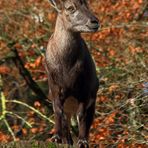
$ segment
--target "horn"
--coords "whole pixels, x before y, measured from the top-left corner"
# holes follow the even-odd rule
[[[49,0],[51,6],[57,10],[59,12],[60,12],[62,11],[58,8],[56,3],[55,0]]]

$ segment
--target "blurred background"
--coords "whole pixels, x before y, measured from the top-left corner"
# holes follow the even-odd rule
[[[99,32],[92,34],[83,34],[94,59],[96,63],[98,76],[100,79],[100,87],[97,99],[95,119],[91,129],[90,140],[91,144],[96,144],[101,148],[109,148],[113,147],[122,148],[146,148],[148,144],[148,1],[146,0],[90,0],[89,2],[92,10],[100,20],[101,24],[101,28]],[[54,29],[57,12],[50,6],[48,0],[1,0],[0,3],[0,99],[0,142],[7,142],[24,140],[49,141],[54,132],[53,127],[53,115],[51,106],[47,99],[48,91],[47,76],[43,66],[44,54],[49,39]],[[73,125],[72,130],[74,136],[77,132],[76,131],[75,119],[72,122]]]

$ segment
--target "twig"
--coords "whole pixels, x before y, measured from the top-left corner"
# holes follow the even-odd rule
[[[99,31],[102,31],[110,29],[114,29],[118,28],[121,29],[119,28],[132,27],[148,27],[148,23],[147,22],[139,24],[140,23],[136,23],[135,22],[128,24],[124,23],[117,25],[114,26],[112,25],[107,26],[100,29]]]
[[[54,121],[49,118],[48,118],[39,111],[25,103],[17,100],[6,100],[6,102],[11,102],[15,103],[20,104],[28,108],[33,111],[39,115],[43,118],[47,120],[51,123],[54,124]]]
[[[28,122],[22,117],[17,114],[14,113],[9,111],[6,111],[7,114],[13,115],[22,120],[28,127],[32,128],[32,125]]]
[[[15,135],[10,126],[6,119],[3,120],[5,124],[6,125],[8,130],[12,136],[14,141],[16,141],[16,139]]]
[[[16,139],[15,135],[10,126],[6,119],[6,99],[3,92],[2,93],[2,88],[3,84],[2,83],[2,78],[0,74],[0,93],[2,108],[2,114],[0,118],[0,120],[3,120],[8,130],[12,136],[14,141],[16,141]]]
[[[2,112],[1,119],[4,119],[5,118],[6,110],[6,102],[5,97],[2,91],[1,92],[0,96],[1,98],[2,108]]]

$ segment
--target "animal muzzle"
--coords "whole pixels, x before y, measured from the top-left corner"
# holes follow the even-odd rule
[[[98,20],[95,18],[94,19],[90,19],[88,20],[86,25],[89,29],[90,31],[95,32],[100,28],[100,24]]]

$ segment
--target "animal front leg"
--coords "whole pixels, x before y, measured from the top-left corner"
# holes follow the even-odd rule
[[[63,115],[64,117],[63,112],[63,105],[62,100],[59,99],[61,98],[55,98],[53,101],[53,108],[55,116],[55,134],[52,138],[52,141],[58,143],[62,143],[62,135],[63,137],[62,132],[62,125]]]
[[[70,144],[68,145],[73,145],[73,142],[72,137],[70,131],[70,125],[71,115],[67,113],[65,113],[64,119],[62,124],[63,126],[63,131],[65,139],[65,143]]]
[[[78,144],[79,148],[87,148],[89,147],[88,142],[89,132],[91,125],[92,124],[95,110],[95,103],[94,103],[88,108],[86,108],[86,106],[83,102],[80,106],[78,116],[79,133],[79,137]]]

